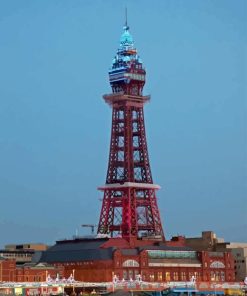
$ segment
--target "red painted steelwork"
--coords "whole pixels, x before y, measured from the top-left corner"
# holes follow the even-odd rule
[[[125,238],[147,236],[164,238],[156,196],[156,191],[160,186],[153,184],[147,146],[145,131],[143,105],[150,97],[138,96],[133,96],[126,94],[111,94],[104,96],[104,100],[112,106],[112,126],[110,152],[108,168],[106,180],[106,185],[99,188],[104,191],[104,195],[98,230],[98,234],[109,234],[113,237],[119,235]]]
[[[112,94],[105,95],[104,99],[112,108],[112,124],[110,150],[108,169],[105,186],[98,188],[104,191],[103,205],[101,211],[98,229],[98,234],[108,234],[112,237],[117,236],[121,236],[130,241],[137,238],[143,237],[164,240],[164,235],[156,198],[156,191],[160,187],[153,183],[148,154],[147,144],[145,131],[143,105],[150,100],[150,96],[143,96],[142,93],[145,82],[145,77],[146,73],[141,60],[134,46],[133,39],[126,24],[120,40],[120,46],[114,59],[109,74],[109,78],[112,89]]]

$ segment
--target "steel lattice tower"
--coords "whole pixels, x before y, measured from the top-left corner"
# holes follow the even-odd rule
[[[145,103],[150,100],[150,96],[143,96],[142,92],[145,82],[145,77],[146,73],[141,60],[134,46],[133,39],[129,32],[129,28],[126,21],[123,33],[120,40],[120,46],[109,70],[109,79],[113,93],[103,96],[104,100],[112,107],[112,124],[110,148],[109,162],[106,180],[106,184],[98,189],[104,191],[104,197],[99,221],[98,234],[109,234],[111,237],[120,236],[127,239],[145,237],[159,238],[164,240],[164,236],[156,196],[156,190],[161,188],[153,183],[146,140],[143,108]]]

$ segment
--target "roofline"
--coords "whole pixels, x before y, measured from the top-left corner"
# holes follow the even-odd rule
[[[94,241],[94,242],[96,241],[100,241],[104,242],[109,240],[109,238],[105,237],[101,238],[97,238],[98,237],[94,238],[81,238],[69,239],[65,239],[56,241],[56,244],[71,243],[87,242]]]

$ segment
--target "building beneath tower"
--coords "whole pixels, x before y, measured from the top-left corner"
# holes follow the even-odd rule
[[[55,265],[58,268],[64,267],[64,271],[65,277],[69,277],[73,272],[76,280],[80,281],[99,282],[112,281],[114,274],[120,279],[130,280],[135,279],[137,275],[141,275],[143,280],[153,282],[190,281],[193,275],[199,281],[214,281],[219,282],[230,281],[234,281],[234,263],[230,252],[218,252],[196,251],[184,245],[184,238],[175,238],[167,243],[141,240],[137,241],[134,246],[126,240],[121,238],[106,238],[78,239],[58,241],[56,244],[43,253],[40,261]]]
[[[150,100],[150,96],[143,96],[143,90],[145,83],[146,71],[134,45],[133,39],[126,24],[120,40],[120,44],[109,71],[109,77],[112,93],[102,96],[112,109],[112,122],[110,148],[108,167],[105,185],[98,188],[103,192],[103,199],[98,228],[97,238],[78,238],[71,240],[56,241],[56,244],[43,253],[39,261],[52,264],[59,268],[63,267],[65,278],[73,274],[76,280],[93,282],[112,281],[114,275],[120,279],[134,279],[140,275],[144,281],[168,282],[173,281],[189,281],[194,275],[198,280],[207,281],[234,281],[233,259],[229,252],[196,251],[186,246],[184,237],[176,237],[168,242],[165,238],[156,197],[159,186],[153,183],[145,131],[144,112],[144,104]]]

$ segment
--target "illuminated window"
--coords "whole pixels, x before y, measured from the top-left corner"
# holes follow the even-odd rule
[[[186,276],[186,272],[181,272],[181,279],[182,281],[186,281],[187,280]]]
[[[154,281],[154,273],[153,272],[149,274],[151,275],[148,277],[150,277],[150,281]]]
[[[162,281],[163,278],[162,273],[163,272],[158,272],[158,281]]]
[[[182,258],[193,259],[197,257],[197,253],[194,251],[173,251],[155,250],[147,250],[149,258],[154,258],[152,259],[159,258]]]
[[[225,267],[224,263],[223,263],[219,261],[215,261],[210,264],[210,268],[225,268]]]
[[[170,272],[166,272],[165,275],[165,277],[166,281],[170,281],[171,279],[171,277]]]
[[[173,279],[174,281],[178,281],[179,280],[178,273],[179,272],[173,272]]]
[[[123,267],[139,267],[139,263],[135,260],[127,260],[123,262]]]

